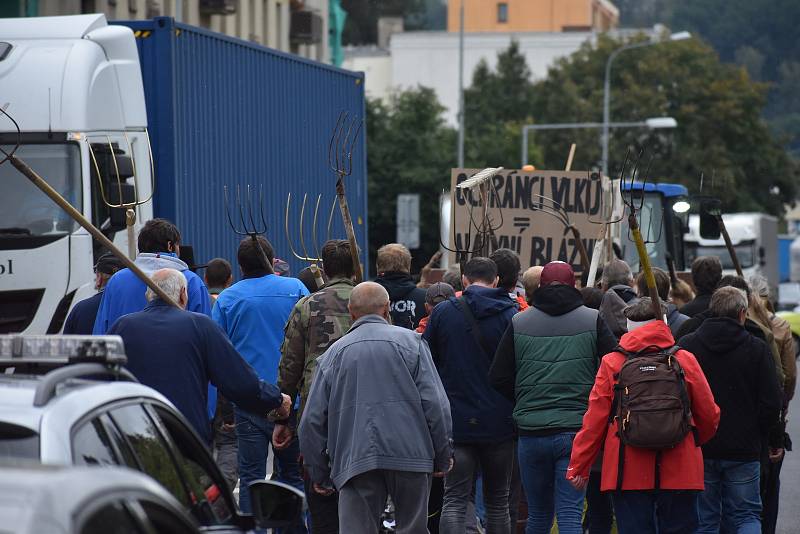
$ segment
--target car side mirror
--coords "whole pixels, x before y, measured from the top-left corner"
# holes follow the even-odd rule
[[[305,498],[303,492],[286,484],[270,480],[260,480],[252,482],[249,486],[250,492],[252,513],[257,527],[265,529],[286,528],[296,526],[301,523],[305,505]]]

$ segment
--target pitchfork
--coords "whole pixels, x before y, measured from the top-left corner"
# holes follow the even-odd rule
[[[348,240],[350,243],[355,282],[359,283],[364,279],[359,258],[358,246],[345,191],[344,179],[352,174],[352,159],[354,147],[363,126],[363,120],[357,117],[350,118],[349,112],[342,111],[339,115],[329,143],[328,157],[329,167],[337,175],[336,188],[336,193]]]
[[[314,278],[318,289],[324,285],[324,281],[317,263],[322,261],[321,256],[320,249],[317,238],[317,230],[319,210],[322,194],[318,195],[315,203],[314,212],[312,223],[312,242],[316,253],[316,257],[311,257],[306,247],[304,236],[304,231],[305,227],[304,220],[308,194],[304,194],[299,216],[299,238],[300,244],[303,254],[302,256],[297,252],[292,243],[289,226],[289,218],[291,202],[291,192],[288,193],[284,219],[285,227],[285,234],[291,252],[295,258],[302,261],[306,261],[310,263],[309,267]],[[336,200],[333,202],[328,219],[327,241],[330,239],[330,231]]]
[[[255,216],[255,209],[253,206],[251,186],[248,184],[246,187],[246,197],[242,203],[241,189],[239,185],[236,186],[236,207],[239,213],[239,219],[241,226],[236,223],[231,215],[228,187],[223,185],[225,211],[227,219],[231,228],[236,235],[243,236],[249,236],[252,240],[255,247],[258,251],[265,271],[269,273],[273,273],[273,266],[270,262],[257,237],[266,234],[267,228],[266,218],[263,208],[263,186],[259,186],[258,197],[258,204],[257,213],[260,217],[260,219]]]

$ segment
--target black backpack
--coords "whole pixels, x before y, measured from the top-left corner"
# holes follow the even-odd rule
[[[659,485],[658,465],[660,461],[660,452],[678,445],[692,429],[691,422],[691,407],[686,387],[684,371],[674,354],[681,348],[676,345],[668,349],[649,347],[633,354],[619,347],[615,349],[626,357],[626,361],[615,376],[614,398],[609,422],[618,421],[617,433],[620,442],[619,457],[618,489],[621,489],[625,447],[629,446],[657,451],[656,468],[656,490]]]

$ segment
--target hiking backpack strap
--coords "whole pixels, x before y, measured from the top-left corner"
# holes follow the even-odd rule
[[[481,333],[478,323],[464,297],[463,296],[456,299],[464,317],[477,344],[483,351],[490,361],[494,359],[494,351],[489,350],[484,338]]]

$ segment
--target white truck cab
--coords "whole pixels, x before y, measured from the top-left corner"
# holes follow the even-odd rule
[[[0,143],[7,152],[20,143],[16,153],[121,248],[128,251],[125,210],[106,206],[151,197],[152,170],[143,85],[135,38],[130,28],[108,25],[103,14],[62,17],[0,19],[0,104],[19,125],[20,134],[9,119],[0,116]],[[93,260],[102,252],[94,246],[90,235],[8,163],[0,166],[0,332],[59,333],[71,305],[94,294]],[[152,218],[152,200],[136,207],[137,226]]]
[[[778,266],[777,221],[775,217],[759,213],[729,213],[722,216],[745,278],[758,274],[765,276],[775,291],[779,283]],[[694,214],[689,216],[689,232],[684,235],[685,252],[687,267],[698,256],[718,256],[723,266],[723,274],[736,274],[732,260],[722,237],[718,239],[705,239],[700,236],[700,217]]]

